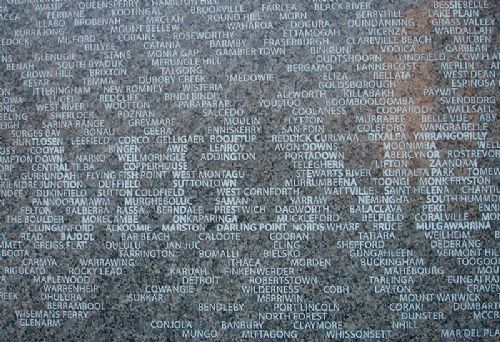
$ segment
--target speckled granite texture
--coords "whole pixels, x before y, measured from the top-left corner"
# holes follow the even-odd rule
[[[499,205],[498,74],[500,67],[498,44],[498,1],[463,1],[366,1],[84,0],[2,0],[0,12],[0,341],[156,341],[241,341],[268,340],[298,341],[359,340],[423,341],[500,339]]]

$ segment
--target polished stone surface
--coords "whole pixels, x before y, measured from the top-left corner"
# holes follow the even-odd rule
[[[499,87],[498,8],[497,1],[321,1],[125,0],[121,1],[3,0],[0,7],[0,341],[27,340],[279,340],[316,341],[349,339],[430,340],[499,338],[499,190],[498,91]]]

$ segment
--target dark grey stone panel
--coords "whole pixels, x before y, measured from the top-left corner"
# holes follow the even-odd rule
[[[500,339],[499,205],[498,74],[500,66],[498,46],[498,3],[492,0],[474,1],[354,1],[94,0],[5,0],[0,3],[0,341],[27,340],[263,340],[306,341],[387,339],[392,341],[465,339],[494,340]]]

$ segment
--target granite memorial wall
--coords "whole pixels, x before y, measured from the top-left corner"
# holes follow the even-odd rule
[[[496,340],[500,338],[499,206],[500,186],[498,102],[500,65],[497,0],[350,0],[270,1],[258,0],[1,0],[0,9],[0,341],[27,340],[264,340],[305,341],[389,339],[394,341],[463,339]]]

